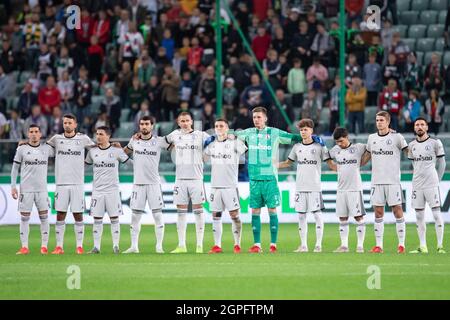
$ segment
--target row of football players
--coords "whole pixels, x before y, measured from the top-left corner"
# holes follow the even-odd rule
[[[47,213],[48,205],[46,178],[48,157],[55,155],[56,179],[55,208],[58,213],[55,229],[57,244],[53,254],[63,254],[64,220],[69,207],[74,214],[77,245],[76,253],[83,253],[84,226],[82,213],[84,209],[83,189],[84,173],[84,149],[88,148],[86,163],[94,165],[94,176],[91,213],[94,217],[94,247],[92,253],[100,252],[103,214],[108,211],[111,221],[114,252],[119,253],[119,216],[122,212],[119,190],[118,163],[130,161],[127,154],[133,154],[134,166],[134,182],[131,203],[132,213],[131,234],[132,245],[125,253],[139,252],[138,245],[141,218],[147,202],[154,217],[157,242],[156,251],[163,252],[164,224],[162,214],[163,203],[158,168],[161,148],[175,148],[176,178],[174,198],[178,213],[177,227],[179,243],[174,253],[186,252],[186,217],[189,199],[192,203],[196,224],[197,252],[203,252],[204,219],[203,206],[205,195],[203,184],[203,162],[205,156],[210,157],[212,165],[212,191],[210,197],[215,245],[210,252],[221,252],[221,213],[226,210],[230,212],[235,245],[234,252],[240,252],[241,224],[239,217],[239,196],[237,192],[237,173],[239,158],[247,149],[244,143],[230,135],[226,121],[219,120],[214,123],[217,137],[214,142],[207,134],[192,129],[192,116],[183,112],[178,118],[179,128],[164,138],[151,135],[153,125],[149,117],[140,120],[140,132],[132,138],[124,150],[110,143],[110,133],[107,127],[97,129],[97,146],[86,136],[76,132],[76,120],[71,114],[64,117],[64,133],[53,137],[47,143],[51,148],[40,144],[40,129],[35,126],[30,127],[28,143],[18,147],[12,171],[12,196],[19,199],[19,210],[21,214],[20,230],[22,246],[18,253],[28,253],[28,222],[33,203],[38,209],[41,222],[42,245],[41,252],[46,254],[49,230]],[[383,209],[386,202],[392,207],[397,220],[397,233],[399,237],[398,252],[404,252],[405,227],[401,205],[403,200],[400,182],[400,154],[403,149],[414,162],[413,203],[416,213],[421,244],[417,252],[426,252],[424,214],[425,202],[429,203],[433,210],[438,236],[438,251],[442,252],[443,223],[440,212],[439,181],[445,168],[444,151],[439,140],[432,139],[427,135],[427,122],[420,118],[415,124],[417,139],[408,147],[403,137],[389,129],[389,114],[380,112],[376,120],[378,132],[370,137],[367,145],[351,144],[345,129],[339,127],[334,134],[336,146],[329,151],[312,139],[314,123],[307,119],[301,120],[299,125],[302,142],[295,145],[286,161],[280,163],[277,167],[286,167],[297,161],[297,175],[295,208],[299,215],[301,245],[296,252],[308,252],[306,244],[307,230],[306,213],[311,212],[315,215],[317,241],[314,251],[321,252],[323,224],[320,214],[323,204],[320,188],[320,162],[325,159],[332,170],[337,170],[339,175],[337,205],[337,213],[340,219],[340,232],[342,244],[336,252],[348,252],[348,216],[354,216],[357,222],[358,245],[356,250],[362,253],[365,229],[363,217],[362,188],[359,167],[372,158],[372,184],[371,201],[375,208],[375,231],[377,243],[372,252],[382,252],[383,226]],[[14,184],[20,167],[22,180],[20,197]],[[256,160],[249,155],[249,165]],[[438,170],[434,169],[437,160]]]

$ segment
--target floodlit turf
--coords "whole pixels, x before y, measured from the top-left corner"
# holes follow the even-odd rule
[[[75,256],[74,251],[74,234],[72,225],[66,228],[65,256],[40,256],[39,226],[32,226],[30,245],[31,255],[17,257],[15,253],[19,247],[18,226],[0,227],[0,299],[450,299],[450,254],[438,255],[435,251],[435,234],[433,225],[428,225],[429,255],[396,254],[396,237],[394,225],[387,225],[385,231],[385,253],[381,255],[352,253],[346,254],[331,253],[340,243],[336,224],[326,224],[324,240],[324,253],[292,254],[299,242],[296,224],[284,224],[280,227],[279,254],[268,254],[269,234],[268,225],[263,225],[263,255],[251,255],[245,252],[239,255],[232,254],[231,225],[225,225],[223,247],[226,253],[213,255],[191,253],[180,255],[165,254],[159,255],[154,253],[154,237],[153,226],[142,226],[140,255],[112,255],[109,225],[105,225],[101,255]],[[79,266],[81,273],[81,290],[71,290],[67,289],[68,266]],[[381,289],[368,290],[368,266],[377,266],[381,273]],[[167,252],[176,247],[176,225],[167,225],[164,247]],[[415,225],[408,225],[407,236],[407,251],[414,249],[418,243]],[[243,235],[243,250],[247,250],[251,244],[251,226],[246,224]],[[128,226],[122,226],[121,250],[126,250],[130,243]],[[188,230],[188,250],[194,253],[195,237],[194,225],[189,225]],[[368,225],[365,245],[367,252],[374,243],[373,225]],[[86,226],[85,249],[90,249],[92,245],[91,226]],[[350,246],[354,253],[356,239],[355,225],[350,228]],[[207,225],[205,252],[212,244],[211,225]],[[314,225],[309,225],[309,248],[313,249],[315,238]],[[52,225],[49,250],[54,248],[54,229]],[[448,244],[450,235],[447,231],[445,242]]]

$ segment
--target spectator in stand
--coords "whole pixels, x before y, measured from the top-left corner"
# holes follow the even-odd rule
[[[430,92],[432,89],[436,89],[440,92],[443,88],[444,76],[444,68],[440,62],[441,58],[439,54],[435,52],[431,56],[431,61],[428,65],[425,70],[424,79],[425,89]]]
[[[378,95],[383,86],[382,81],[381,67],[376,61],[376,57],[377,57],[376,53],[371,53],[369,56],[369,61],[364,65],[363,74],[364,83],[367,90],[367,106],[377,106]]]
[[[187,59],[189,67],[195,70],[200,66],[202,58],[203,53],[203,49],[200,45],[199,40],[197,37],[193,37],[191,41],[191,46],[188,51],[188,57]]]
[[[381,15],[383,19],[387,19],[386,18],[388,14],[388,11],[390,11],[394,25],[398,25],[398,20],[397,7],[396,0],[370,0],[369,4],[372,5],[377,5],[381,10]]]
[[[447,11],[444,28],[444,36],[445,48],[446,50],[450,49],[450,35],[449,31],[450,25],[450,6],[448,6]]]
[[[355,22],[359,24],[362,20],[362,10],[364,6],[364,0],[349,0],[345,1],[345,8],[347,12],[347,26],[349,27],[351,26],[353,22]]]
[[[102,77],[101,68],[103,64],[104,52],[103,48],[99,45],[97,36],[91,36],[90,45],[88,49],[88,65],[89,75],[91,80],[95,80],[101,82]]]
[[[116,78],[115,86],[120,98],[121,104],[121,109],[123,109],[127,108],[128,104],[127,97],[128,99],[128,89],[131,87],[132,83],[133,73],[132,75],[130,63],[127,61],[122,64],[122,70],[121,70]]]
[[[64,114],[71,113],[72,111],[72,101],[74,94],[74,90],[75,84],[73,80],[69,78],[69,74],[68,70],[63,72],[62,77],[58,82],[57,86],[59,91],[60,91],[61,97],[61,109]]]
[[[269,110],[269,125],[280,129],[286,131],[291,131],[289,124],[276,104],[273,102]],[[276,89],[276,96],[282,109],[289,120],[292,124],[295,120],[294,111],[291,104],[286,101],[284,91],[281,89]]]
[[[144,42],[142,35],[137,31],[136,25],[133,21],[128,24],[129,27],[128,32],[125,33],[122,38],[119,38],[120,47],[119,58],[119,62],[128,61],[130,64],[130,66],[134,66],[135,60],[139,57],[141,53],[143,48]]]
[[[322,108],[323,94],[325,87],[325,83],[328,78],[328,72],[326,68],[321,64],[319,57],[315,57],[312,64],[309,68],[306,76],[308,83],[308,90],[313,90],[317,93],[314,96],[317,101],[320,105],[320,109]]]
[[[104,10],[100,10],[98,13],[98,19],[94,22],[92,31],[92,35],[97,36],[99,45],[103,47],[104,49],[110,38],[110,20]]]
[[[391,45],[390,52],[396,55],[396,60],[399,70],[399,72],[402,76],[405,72],[407,62],[407,58],[410,52],[408,45],[407,45],[401,40],[399,32],[394,32]]]
[[[147,11],[145,7],[139,3],[141,1],[137,0],[129,0],[129,4],[128,9],[130,20],[136,24],[138,26],[139,26],[144,23],[144,21],[147,15]]]
[[[290,9],[289,15],[286,24],[285,22],[284,32],[289,42],[292,41],[293,38],[296,33],[298,33],[299,25],[299,15],[300,11],[299,8],[293,8]]]
[[[357,60],[355,54],[351,53],[349,53],[348,57],[348,61],[346,65],[345,66],[345,83],[347,87],[351,87],[352,83],[351,82],[352,78],[356,76],[356,77],[361,78],[362,76],[362,72],[361,67],[362,66],[358,65]]]
[[[146,84],[150,79],[154,72],[155,67],[153,62],[149,55],[148,49],[144,49],[140,58],[136,61],[134,69],[134,75],[135,73],[138,77],[141,83]]]
[[[239,60],[233,56],[230,60],[229,76],[235,80],[236,88],[238,92],[242,92],[251,82],[251,76],[254,71],[252,65],[248,62],[252,59],[247,53],[242,53]]]
[[[93,29],[94,25],[94,21],[90,15],[90,14],[87,8],[82,8],[81,11],[81,17],[80,22],[81,28],[75,30],[77,42],[84,48],[87,49],[89,45],[90,39]]]
[[[158,77],[156,76],[152,76],[149,82],[146,87],[145,91],[147,92],[147,99],[149,102],[150,111],[151,113],[156,119],[158,122],[161,118],[162,120],[161,111],[161,89]]]
[[[120,127],[121,107],[120,102],[120,98],[114,94],[113,88],[109,87],[106,90],[104,99],[100,105],[100,113],[105,113],[108,117],[108,121],[110,125],[112,132],[113,132]]]
[[[385,50],[390,51],[392,41],[394,30],[392,27],[392,23],[391,20],[387,19],[386,18],[383,22],[383,26],[381,30],[381,32],[382,44],[385,49]]]
[[[367,95],[367,90],[362,84],[361,78],[355,75],[352,79],[352,86],[348,90],[346,94],[346,100],[345,100],[347,107],[349,124],[351,133],[356,133],[356,125],[358,125],[358,133],[365,133],[364,124],[364,117]]]
[[[120,19],[117,21],[115,29],[115,39],[114,39],[119,45],[122,44],[124,38],[129,29],[129,24],[131,23],[129,19],[129,12],[126,10],[121,10],[120,15]]]
[[[85,117],[88,116],[89,108],[91,103],[92,91],[92,85],[88,77],[88,71],[83,65],[79,70],[79,77],[75,84],[74,97],[74,103],[75,111],[78,121],[79,122],[83,122]]]
[[[41,23],[38,14],[34,13],[35,14],[29,14],[25,16],[25,25],[22,27],[25,41],[26,53],[26,69],[29,70],[33,69],[37,62],[37,58],[39,54],[39,49],[41,44],[43,43],[47,33],[47,31],[44,24]]]
[[[399,83],[401,75],[399,66],[398,66],[395,54],[391,53],[389,53],[388,57],[388,61],[386,65],[383,68],[383,84],[385,85],[388,83],[389,79],[395,79],[397,83]]]
[[[303,101],[303,97],[307,89],[306,75],[302,67],[302,63],[300,59],[296,58],[293,62],[293,68],[289,71],[287,85],[288,91],[292,96],[292,102],[293,106],[297,108],[301,108]]]
[[[180,78],[174,72],[172,67],[168,65],[164,69],[164,74],[161,81],[161,108],[163,113],[163,117],[164,121],[169,121],[177,116],[176,113],[178,106],[179,100]]]
[[[441,126],[443,122],[445,110],[445,106],[443,101],[439,95],[439,92],[435,89],[431,89],[428,97],[425,103],[425,110],[428,123],[429,121],[430,131],[437,135],[438,135]]]
[[[306,118],[312,119],[314,121],[316,128],[319,126],[320,114],[321,114],[322,106],[318,101],[317,97],[317,93],[314,89],[309,89],[308,93],[305,99],[304,100],[301,112],[301,116],[303,119]]]
[[[30,116],[25,120],[24,125],[24,134],[25,136],[31,124],[35,124],[39,126],[43,138],[47,138],[48,126],[48,122],[45,116],[43,115],[41,111],[41,107],[38,105],[36,105],[32,107]]]
[[[422,106],[419,100],[420,95],[418,91],[412,90],[409,93],[409,99],[405,106],[403,110],[403,114],[405,121],[405,132],[414,132],[414,121],[419,117],[421,112]]]
[[[198,86],[199,86],[199,96],[202,104],[211,103],[215,104],[216,98],[216,87],[215,72],[213,67],[212,66],[208,66],[204,75],[201,79]]]
[[[328,131],[328,133],[332,134],[339,123],[339,106],[341,85],[339,76],[337,75],[335,78],[334,82],[335,84],[330,93],[329,107],[330,109],[330,121]]]
[[[257,60],[261,63],[263,62],[267,55],[267,51],[269,50],[271,42],[271,37],[267,33],[266,29],[264,25],[260,24],[258,27],[258,32],[257,36],[253,39],[251,46],[253,51],[255,54]]]
[[[250,110],[254,108],[259,106],[263,106],[267,108],[270,104],[270,97],[267,88],[263,85],[261,83],[259,75],[255,73],[251,77],[251,85],[246,88],[242,94],[241,100],[242,104],[249,108]]]
[[[60,54],[58,58],[57,56],[56,63],[56,72],[58,80],[60,80],[61,79],[64,72],[71,72],[74,66],[74,62],[72,58],[69,55],[69,50],[66,46],[62,46],[60,50]]]
[[[276,50],[270,49],[267,54],[267,57],[268,58],[264,59],[262,66],[266,75],[267,76],[272,87],[275,89],[279,88],[281,85],[281,76],[280,72],[281,68],[281,65],[278,59],[278,54]]]
[[[423,82],[421,68],[418,64],[417,61],[417,56],[415,52],[410,52],[408,56],[408,63],[406,67],[405,84],[405,88],[408,92],[411,90],[415,90],[420,92],[422,87],[422,80]]]
[[[62,133],[64,131],[63,128],[63,114],[60,107],[55,107],[49,121],[49,137],[53,136],[53,135]]]
[[[54,65],[55,58],[50,52],[46,43],[42,43],[40,47],[40,53],[37,60],[38,62],[38,77],[42,85],[46,82],[47,77],[53,73],[52,69]]]
[[[311,35],[308,31],[308,23],[303,20],[299,23],[299,33],[296,29],[291,43],[291,48],[289,56],[293,58],[299,58],[302,62],[306,70],[310,66],[312,61],[311,56],[311,46],[313,41],[313,37]]]
[[[228,120],[232,120],[235,113],[234,111],[237,107],[238,103],[238,92],[234,86],[235,81],[231,78],[230,77],[226,79],[225,84],[223,90],[223,110],[224,114],[223,117]]]
[[[32,85],[31,83],[27,81],[21,94],[20,94],[18,102],[17,107],[20,113],[22,119],[25,119],[30,115],[32,106],[36,105],[38,102],[38,95],[33,92],[32,91]]]
[[[280,26],[276,26],[275,28],[275,32],[274,37],[271,43],[272,48],[280,55],[283,54],[288,54],[289,52],[289,44],[284,34],[283,28]]]
[[[128,121],[132,121],[139,110],[140,105],[145,98],[145,93],[144,89],[141,84],[138,77],[134,76],[132,80],[132,85],[128,90],[128,95],[127,100],[128,104],[128,108],[130,108],[130,111]]]
[[[175,40],[173,39],[171,30],[167,28],[166,30],[165,28],[163,35],[163,39],[161,43],[161,47],[162,45],[166,50],[166,54],[167,58],[171,61],[173,59],[175,50]]]
[[[46,82],[46,86],[42,88],[39,92],[38,99],[39,104],[42,109],[42,114],[45,116],[50,116],[53,112],[53,108],[60,106],[61,102],[61,96],[59,91],[56,85],[54,76],[49,76]]]
[[[311,46],[311,50],[315,55],[319,57],[323,65],[327,66],[335,64],[331,61],[333,58],[333,52],[335,47],[333,38],[330,36],[326,30],[324,22],[320,21],[317,24],[317,33],[314,38]]]
[[[10,118],[8,121],[9,135],[9,139],[12,140],[20,140],[24,138],[25,136],[25,132],[24,128],[25,124],[25,120],[20,118],[19,115],[19,111],[16,109],[11,109],[10,112]],[[30,114],[31,116],[31,111]]]
[[[382,92],[379,97],[379,109],[385,111],[389,112],[391,116],[391,128],[397,131],[399,130],[399,122],[401,114],[402,109],[404,105],[404,101],[402,93],[397,86],[397,81],[393,78],[388,81],[388,84]]]
[[[202,130],[205,131],[209,130],[214,129],[215,116],[214,109],[213,105],[208,102],[204,104],[202,114],[202,119],[201,117],[202,123]]]

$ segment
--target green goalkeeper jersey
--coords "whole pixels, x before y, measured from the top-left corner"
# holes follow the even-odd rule
[[[264,129],[260,130],[256,128],[251,128],[241,131],[236,131],[234,134],[240,139],[246,142],[248,146],[248,167],[250,180],[269,180],[276,179],[278,175],[278,169],[273,165],[279,161],[279,144],[289,144],[299,142],[301,141],[301,136],[297,134],[293,134],[271,127],[265,127]]]

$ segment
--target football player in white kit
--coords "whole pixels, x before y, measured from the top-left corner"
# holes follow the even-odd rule
[[[181,112],[177,118],[177,123],[180,128],[174,131],[165,137],[166,141],[175,149],[176,179],[174,189],[174,202],[177,207],[178,216],[177,220],[178,246],[171,253],[187,253],[186,242],[187,216],[189,200],[191,200],[195,221],[197,241],[196,252],[203,253],[203,244],[205,221],[203,209],[203,204],[205,200],[205,194],[203,180],[203,148],[204,144],[210,137],[207,133],[193,129],[193,120],[190,112]]]
[[[227,140],[229,127],[227,120],[221,118],[215,121],[215,131],[217,138],[205,148],[204,153],[207,158],[211,159],[211,181],[210,210],[213,216],[213,232],[215,244],[208,253],[223,253],[221,244],[222,234],[222,213],[226,210],[228,211],[232,220],[232,231],[234,239],[234,253],[240,253],[241,249],[240,245],[241,237],[242,223],[239,217],[240,201],[238,189],[238,176],[239,162],[241,155],[247,151],[246,145],[239,139]]]
[[[32,124],[28,130],[28,143],[19,146],[16,151],[11,174],[11,195],[15,200],[19,199],[19,203],[18,210],[21,216],[20,227],[20,232],[21,248],[16,254],[29,254],[29,249],[28,244],[30,215],[34,204],[37,208],[41,224],[40,230],[41,232],[41,254],[48,254],[47,248],[49,235],[49,228],[48,215],[49,203],[47,185],[48,158],[54,156],[54,150],[49,145],[39,143],[42,135],[39,126]],[[19,193],[16,186],[19,169],[21,180]]]
[[[365,236],[365,228],[364,219],[365,211],[363,199],[363,189],[360,172],[361,159],[367,149],[365,144],[350,142],[346,128],[339,127],[334,130],[333,135],[336,145],[329,152],[330,157],[333,161],[328,163],[331,170],[337,171],[338,175],[338,182],[336,204],[336,213],[340,221],[339,230],[341,241],[341,245],[333,252],[340,253],[349,252],[348,238],[349,232],[349,217],[353,217],[356,222],[357,244],[356,253],[364,253],[363,245]]]
[[[55,135],[47,141],[47,144],[53,147],[55,151],[55,178],[56,182],[55,203],[55,208],[57,212],[57,219],[55,227],[56,239],[56,247],[52,254],[64,254],[63,245],[65,229],[65,219],[70,205],[70,209],[73,214],[75,221],[74,229],[76,237],[76,254],[83,254],[83,245],[84,232],[83,213],[85,209],[84,192],[84,166],[85,150],[96,145],[87,135],[76,132],[77,124],[77,120],[75,116],[71,114],[67,114],[63,116],[63,123],[64,133]]]
[[[293,163],[297,163],[296,183],[295,204],[295,210],[299,215],[299,233],[301,241],[300,245],[294,252],[301,253],[308,252],[307,239],[307,226],[306,213],[313,213],[316,223],[316,244],[314,250],[315,254],[322,252],[322,244],[324,224],[322,216],[322,211],[324,207],[321,189],[321,167],[322,161],[330,163],[331,161],[327,148],[316,142],[313,139],[314,122],[310,119],[303,119],[299,121],[298,126],[302,140],[303,141],[294,145],[286,161],[279,163],[279,168],[289,168]]]
[[[96,135],[98,146],[91,148],[88,152],[85,161],[87,165],[93,165],[93,186],[90,213],[94,218],[93,232],[94,244],[94,248],[88,253],[95,254],[100,253],[103,228],[103,217],[106,211],[110,217],[112,238],[113,244],[113,253],[119,253],[120,230],[119,216],[123,214],[119,186],[119,163],[132,162],[122,148],[113,147],[110,142],[111,132],[108,126],[99,126],[96,131]]]
[[[443,246],[444,224],[440,208],[441,204],[439,184],[444,174],[446,165],[445,158],[445,153],[442,142],[438,139],[431,138],[428,134],[428,122],[423,118],[417,118],[414,123],[414,130],[417,138],[408,144],[408,158],[413,161],[413,177],[412,206],[416,211],[417,228],[420,244],[419,248],[410,253],[428,253],[426,238],[425,207],[427,203],[431,208],[435,222],[435,227],[437,239],[437,253],[445,253]]]
[[[132,218],[130,227],[131,243],[131,247],[122,253],[139,253],[138,245],[140,229],[140,222],[142,215],[146,213],[145,208],[147,203],[153,215],[156,240],[156,253],[163,253],[164,224],[162,210],[164,206],[163,198],[161,190],[161,183],[158,170],[160,161],[161,149],[166,149],[169,145],[163,137],[152,136],[153,125],[152,118],[148,116],[140,118],[139,125],[140,130],[137,138],[133,137],[124,149],[127,154],[133,156],[134,180],[133,189],[130,204],[132,211]]]
[[[385,111],[381,111],[376,114],[376,125],[378,132],[368,136],[367,149],[362,160],[362,165],[365,165],[370,158],[372,162],[371,191],[371,203],[374,208],[375,214],[375,219],[374,228],[376,241],[376,245],[371,250],[372,253],[383,253],[384,222],[383,221],[385,204],[387,204],[391,207],[396,219],[396,229],[399,243],[398,244],[397,252],[401,254],[405,252],[405,246],[406,228],[402,206],[404,199],[402,189],[400,182],[400,168],[401,156],[402,150],[406,155],[408,152],[408,146],[403,136],[399,133],[392,131],[389,127],[391,117],[389,113]]]

